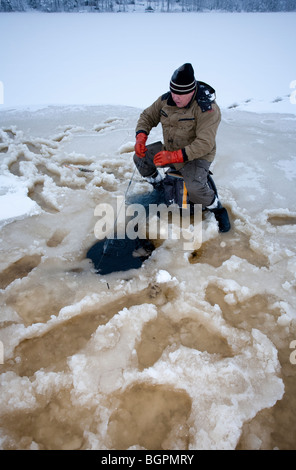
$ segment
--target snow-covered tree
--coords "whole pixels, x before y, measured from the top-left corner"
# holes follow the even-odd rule
[[[146,8],[147,11],[160,11],[164,12],[176,10],[181,11],[198,11],[213,10],[258,12],[271,11],[296,11],[296,4],[295,0],[145,0]],[[143,5],[143,1],[139,0],[22,0],[0,0],[0,11],[5,12],[33,10],[31,9],[47,12],[76,11],[84,10],[92,12],[119,11],[129,11],[128,7],[132,5],[132,9],[137,9],[137,5]]]

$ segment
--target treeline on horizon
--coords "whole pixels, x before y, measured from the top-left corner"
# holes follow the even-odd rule
[[[0,12],[28,11],[57,12],[73,12],[77,11],[100,12],[110,12],[143,10],[149,12],[157,11],[164,12],[181,11],[185,12],[192,11],[211,11],[213,10],[235,12],[268,12],[291,11],[296,11],[296,4],[295,0],[141,0],[42,0],[0,0]]]

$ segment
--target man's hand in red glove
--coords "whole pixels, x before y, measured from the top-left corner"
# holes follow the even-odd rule
[[[145,154],[147,150],[146,143],[148,136],[143,132],[139,132],[136,137],[135,152],[137,156],[141,158],[145,157]]]
[[[184,162],[184,159],[182,149],[175,151],[161,151],[154,156],[154,164],[157,166],[164,166],[175,163],[180,163]]]

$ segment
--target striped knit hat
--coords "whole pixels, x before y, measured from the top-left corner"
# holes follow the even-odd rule
[[[190,63],[186,63],[179,67],[173,74],[171,78],[170,85],[170,90],[172,93],[181,95],[183,94],[187,94],[195,90],[196,86],[196,81],[194,75],[194,71],[192,66]]]

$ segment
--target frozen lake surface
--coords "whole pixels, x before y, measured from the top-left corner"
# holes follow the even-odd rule
[[[85,254],[95,241],[95,207],[124,193],[133,171],[133,131],[140,110],[131,107],[87,107],[47,108],[33,112],[3,112],[0,119],[2,192],[1,207],[7,210],[6,199],[10,202],[11,219],[2,219],[1,242],[1,340],[4,345],[5,361],[1,368],[2,448],[40,448],[125,449],[131,447],[152,449],[293,448],[295,441],[295,366],[290,361],[290,342],[295,339],[295,244],[296,218],[293,193],[295,174],[289,170],[295,158],[295,118],[291,115],[254,114],[233,110],[225,111],[219,132],[219,150],[213,170],[220,196],[229,211],[233,228],[229,233],[220,235],[212,214],[204,214],[202,248],[194,253],[184,253],[180,240],[156,240],[157,247],[140,269],[98,276]],[[130,189],[132,195],[150,191],[137,174]],[[81,166],[94,171],[84,172],[74,169]],[[157,128],[152,139],[161,137]],[[279,158],[281,144],[286,147]]]

